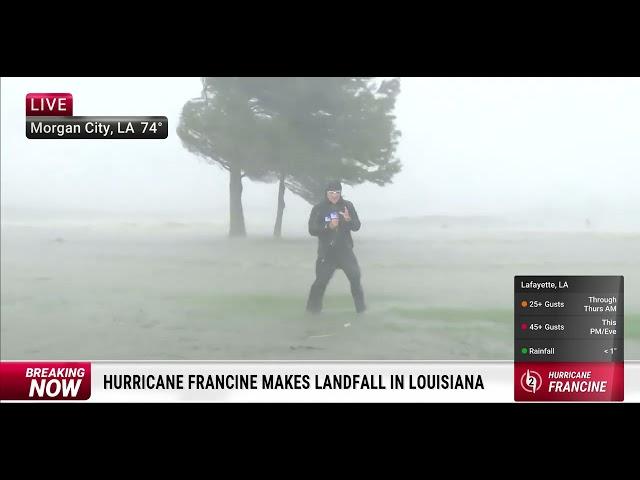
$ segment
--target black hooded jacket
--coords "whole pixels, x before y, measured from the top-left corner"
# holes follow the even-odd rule
[[[335,205],[327,199],[315,205],[312,209],[309,220],[309,233],[313,236],[317,236],[319,240],[318,247],[318,256],[323,257],[332,250],[349,249],[353,248],[353,240],[351,236],[351,231],[358,231],[362,226],[355,208],[351,202],[341,198]],[[328,227],[330,222],[331,214],[338,215],[339,221],[339,225],[334,231]],[[337,212],[343,212],[346,206],[352,220],[348,222]]]

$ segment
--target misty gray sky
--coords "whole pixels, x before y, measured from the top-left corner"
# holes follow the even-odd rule
[[[624,218],[639,215],[640,195],[640,78],[402,78],[396,121],[402,135],[397,153],[404,166],[391,185],[383,188],[370,185],[344,188],[364,218],[385,218],[441,214],[456,215],[512,215],[535,210],[577,217],[611,215]],[[3,208],[27,208],[33,210],[91,210],[145,215],[159,212],[179,218],[210,218],[223,222],[228,218],[228,174],[184,150],[175,132],[181,108],[187,99],[200,95],[199,78],[1,78],[1,200]],[[25,96],[29,92],[70,92],[74,96],[74,115],[166,115],[170,120],[168,140],[28,140],[24,134]],[[277,185],[246,182],[243,196],[247,222],[272,222],[275,217]],[[305,221],[311,206],[288,192],[285,225]]]

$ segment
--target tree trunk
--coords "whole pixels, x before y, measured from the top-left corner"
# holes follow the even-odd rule
[[[278,201],[276,221],[275,223],[273,235],[277,238],[281,238],[282,234],[282,227],[283,213],[285,206],[284,196],[285,194],[285,174],[281,172],[280,178],[278,196]]]
[[[246,236],[245,222],[244,219],[242,203],[242,173],[240,167],[232,165],[230,171],[230,223],[229,236],[233,237]]]

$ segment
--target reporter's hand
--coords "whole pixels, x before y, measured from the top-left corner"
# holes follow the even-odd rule
[[[337,228],[339,224],[339,219],[332,219],[330,223],[329,224],[329,228],[332,229],[332,230]]]
[[[345,205],[345,208],[343,212],[338,212],[339,214],[343,216],[343,218],[346,222],[350,222],[351,221],[351,217],[347,207]]]

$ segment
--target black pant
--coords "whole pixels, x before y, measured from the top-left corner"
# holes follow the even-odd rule
[[[342,269],[350,282],[351,292],[356,310],[359,313],[365,311],[364,295],[360,280],[361,276],[360,269],[356,257],[351,248],[344,248],[346,249],[332,250],[324,256],[320,256],[316,261],[316,279],[311,287],[307,304],[307,311],[316,313],[321,311],[323,298],[326,288],[336,269]]]

